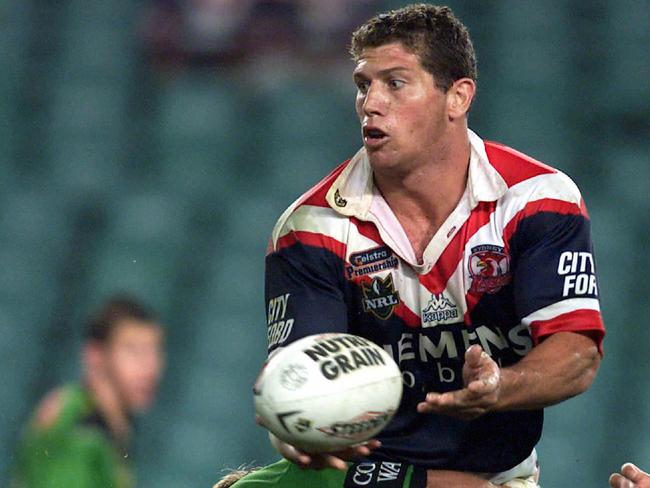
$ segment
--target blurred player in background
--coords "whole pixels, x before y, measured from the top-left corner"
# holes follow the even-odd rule
[[[468,128],[468,113],[476,94],[476,56],[467,30],[446,6],[414,5],[371,18],[353,34],[351,51],[355,62],[356,109],[362,128],[363,148],[288,208],[274,228],[266,261],[266,291],[269,353],[307,335],[328,332],[347,332],[371,339],[391,353],[403,372],[404,394],[399,411],[377,440],[339,454],[309,455],[271,436],[272,443],[286,459],[303,468],[347,470],[345,486],[373,486],[386,463],[398,471],[396,479],[411,475],[411,486],[537,486],[538,468],[535,446],[541,436],[544,408],[584,392],[591,385],[600,364],[604,327],[601,319],[588,213],[577,187],[566,175],[506,146],[483,140]],[[435,479],[446,472],[473,473],[465,482],[439,482]],[[358,457],[366,458],[349,468],[346,461]]]
[[[610,476],[609,483],[612,488],[650,488],[650,474],[643,471],[633,464],[631,463],[625,463],[621,468],[620,473],[615,473]]]
[[[163,346],[164,332],[155,316],[135,300],[129,297],[117,296],[107,301],[87,325],[82,353],[83,377],[81,381],[63,386],[49,393],[37,408],[28,425],[18,452],[16,486],[20,488],[128,488],[134,485],[128,453],[132,427],[132,415],[150,407],[155,398],[164,363]]]

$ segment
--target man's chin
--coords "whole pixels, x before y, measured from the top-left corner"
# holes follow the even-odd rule
[[[151,408],[154,402],[155,398],[154,396],[144,396],[137,398],[132,399],[129,403],[129,409],[131,413],[136,414],[145,412]]]
[[[379,150],[367,151],[368,160],[370,165],[373,169],[385,168],[389,168],[394,167],[397,163],[397,159],[394,154],[389,153],[389,151],[378,149]]]

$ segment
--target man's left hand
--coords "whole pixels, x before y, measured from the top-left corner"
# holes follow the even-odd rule
[[[463,373],[464,389],[442,393],[428,393],[424,401],[418,404],[417,409],[419,413],[438,413],[466,420],[474,419],[488,412],[497,402],[499,398],[501,379],[500,369],[496,362],[478,345],[473,345],[465,352],[465,363],[463,367]]]

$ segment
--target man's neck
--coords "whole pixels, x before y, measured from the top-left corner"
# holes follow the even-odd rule
[[[428,155],[428,160],[420,162],[406,173],[374,172],[375,183],[408,236],[416,256],[420,262],[425,248],[440,227],[456,207],[466,189],[471,150],[469,140],[465,131],[464,136],[438,151]]]
[[[130,437],[131,431],[130,420],[126,409],[120,400],[119,396],[111,384],[107,381],[95,378],[87,377],[85,383],[98,411],[108,425],[114,438],[121,444],[127,444]]]

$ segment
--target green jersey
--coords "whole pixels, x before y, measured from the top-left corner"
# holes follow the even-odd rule
[[[98,413],[87,391],[78,385],[69,385],[60,390],[60,404],[55,418],[45,427],[38,425],[34,418],[30,423],[19,446],[15,485],[19,488],[129,488],[133,485],[125,451],[119,447],[113,439],[106,423]]]
[[[378,462],[363,462],[350,466],[347,472],[335,469],[327,469],[317,470],[303,469],[285,459],[248,474],[233,484],[231,488],[332,488],[355,487],[374,487],[378,486],[388,488],[401,487],[424,487],[426,483],[426,470],[421,470],[416,473],[413,466],[400,463]]]
[[[302,487],[325,488],[342,488],[346,476],[345,472],[333,469],[313,470],[304,470],[292,463],[284,459],[247,475],[232,485],[232,488],[295,488]]]

